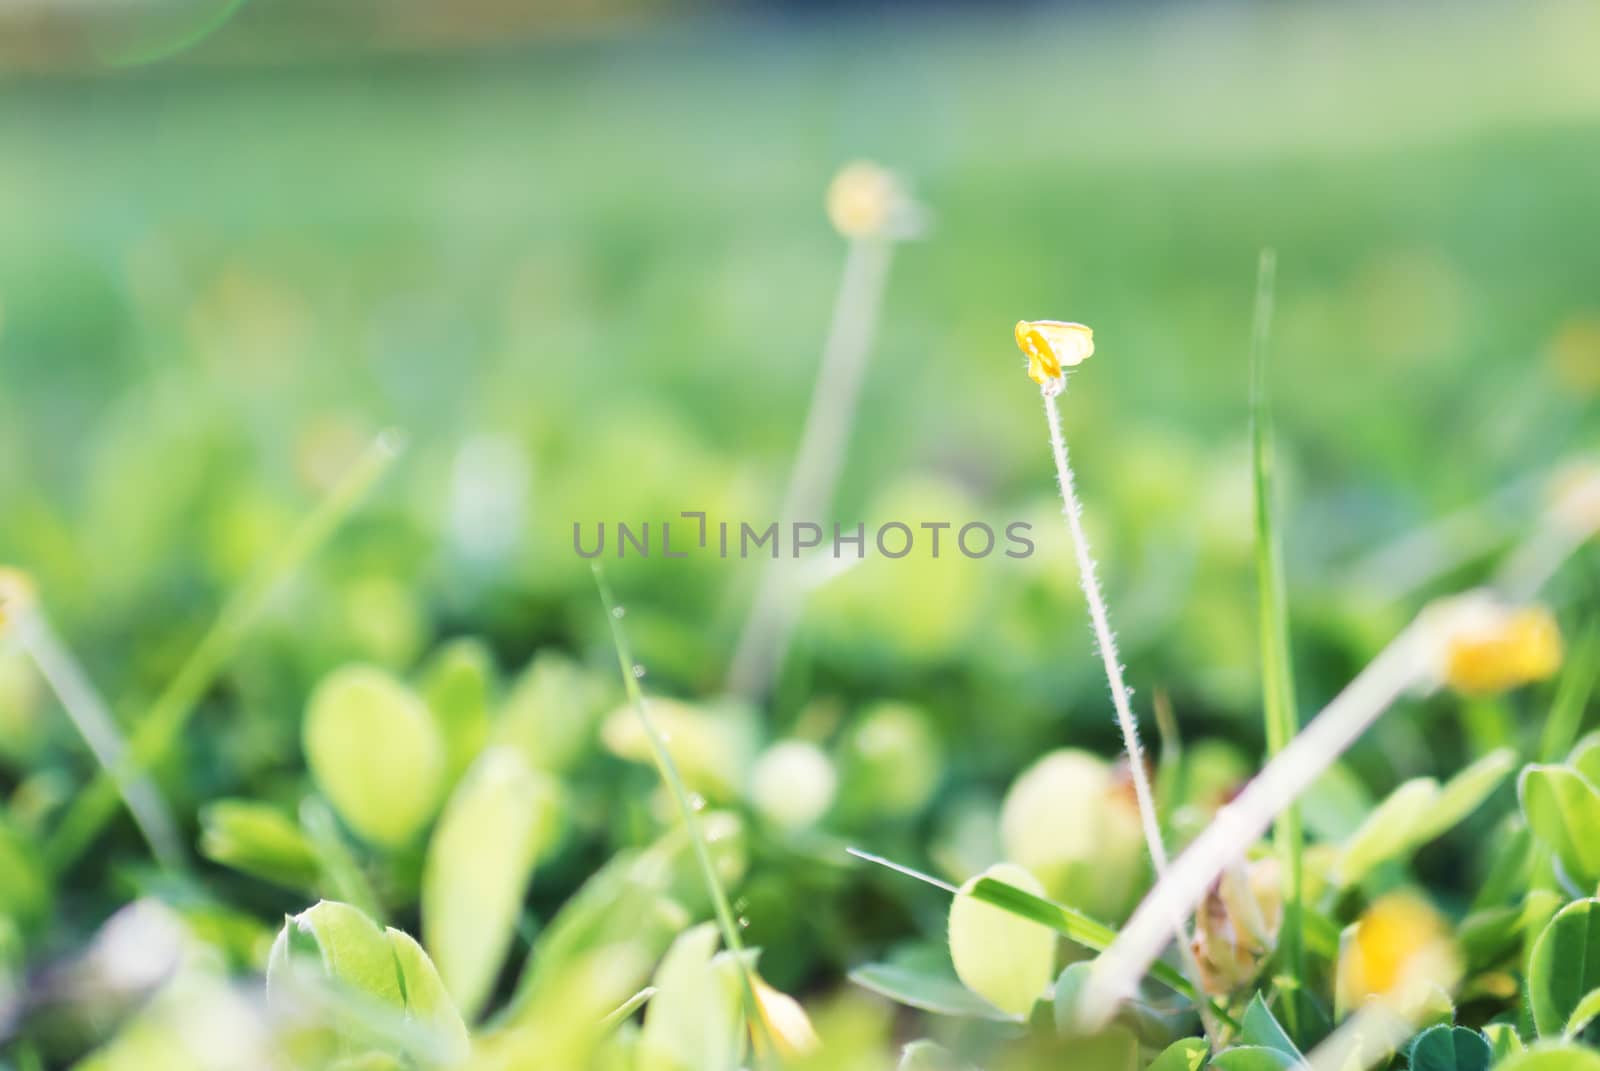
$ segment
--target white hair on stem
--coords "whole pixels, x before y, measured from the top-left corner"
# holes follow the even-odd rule
[[[1081,1009],[1086,1024],[1105,1023],[1114,1012],[1118,1001],[1130,994],[1168,941],[1171,918],[1186,918],[1196,908],[1223,870],[1266,834],[1275,818],[1317,779],[1403,693],[1428,680],[1438,662],[1433,656],[1444,622],[1424,613],[1390,642],[1231,802],[1222,808],[1161,879],[1091,969]]]
[[[1082,522],[1083,505],[1077,495],[1064,437],[1057,398],[1065,387],[1065,379],[1053,379],[1042,384],[1041,389],[1063,509],[1096,642],[1108,682],[1128,761],[1144,837],[1158,880],[1166,878],[1169,864],[1131,702],[1092,553]],[[1198,984],[1200,974],[1188,934],[1185,911],[1171,911],[1157,923],[1176,939],[1188,976]],[[1213,1033],[1210,1017],[1202,1005],[1201,1013],[1208,1034]]]

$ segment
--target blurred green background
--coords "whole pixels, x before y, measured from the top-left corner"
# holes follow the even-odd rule
[[[925,238],[899,246],[833,519],[1032,519],[1040,553],[1027,560],[869,562],[816,593],[756,733],[837,745],[873,703],[912,702],[936,730],[939,794],[892,829],[840,816],[831,831],[924,862],[1040,752],[1066,743],[1113,753],[1115,732],[1056,510],[1044,425],[1009,334],[1018,317],[1078,319],[1095,327],[1099,353],[1071,380],[1067,432],[1139,707],[1168,692],[1186,739],[1223,735],[1252,757],[1259,750],[1245,363],[1257,250],[1276,248],[1281,273],[1272,359],[1303,709],[1317,709],[1417,605],[1413,573],[1368,557],[1433,519],[1487,500],[1468,527],[1489,551],[1533,524],[1543,474],[1594,445],[1600,373],[1600,9],[1585,2],[1527,4],[885,8],[807,13],[634,10],[594,21],[567,13],[458,27],[351,9],[198,9],[169,29],[108,25],[68,36],[22,21],[0,104],[0,555],[34,576],[46,611],[126,722],[166,683],[220,606],[380,428],[400,428],[411,443],[401,464],[235,655],[158,777],[192,834],[198,805],[228,795],[292,801],[306,786],[299,723],[311,686],[336,665],[367,660],[409,675],[443,640],[482,636],[508,681],[538,652],[565,651],[614,702],[620,691],[588,565],[571,552],[573,522],[658,521],[689,508],[762,523],[778,511],[845,252],[821,207],[836,168],[864,156],[898,169],[933,215]],[[745,903],[774,981],[813,986],[918,926],[872,879],[758,838]],[[759,564],[702,557],[609,564],[653,690],[696,700],[717,695]],[[549,911],[615,846],[648,841],[651,771],[598,757],[574,774],[573,834],[534,885],[531,916]],[[20,686],[1,707],[0,788],[58,807],[94,765],[54,706]],[[65,880],[50,948],[68,948],[125,896],[152,883],[131,826]],[[1453,718],[1390,718],[1355,761],[1374,788],[1454,766],[1463,731]],[[270,921],[300,899],[209,870],[198,881]],[[1573,567],[1565,603],[1593,601],[1593,559]],[[1470,557],[1423,587],[1448,591],[1482,572]],[[791,917],[820,885],[829,909]]]

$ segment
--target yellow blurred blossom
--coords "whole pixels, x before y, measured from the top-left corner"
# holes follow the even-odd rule
[[[1489,593],[1476,591],[1438,601],[1424,611],[1425,619],[1433,622],[1435,646],[1435,677],[1439,682],[1464,695],[1489,695],[1551,677],[1559,669],[1563,655],[1562,637],[1554,617],[1543,606],[1510,606]]]
[[[1226,996],[1252,981],[1276,944],[1283,913],[1282,895],[1278,864],[1275,859],[1265,859],[1246,866],[1237,863],[1225,870],[1208,893],[1196,916],[1196,928],[1192,943],[1203,989],[1214,995]]]
[[[1380,898],[1343,934],[1338,965],[1337,1004],[1348,1011],[1376,998],[1404,1012],[1426,1004],[1439,991],[1450,991],[1460,978],[1461,965],[1446,923],[1428,903],[1412,893],[1395,893]]]
[[[1094,353],[1093,330],[1083,324],[1059,321],[1041,320],[1037,321],[1019,321],[1015,328],[1016,343],[1029,361],[1028,374],[1038,385],[1047,386],[1062,378],[1064,368],[1075,367]]]
[[[919,228],[920,209],[898,176],[877,164],[866,161],[857,161],[845,166],[832,181],[825,196],[829,220],[841,234],[851,239],[900,239],[913,237]]]
[[[0,566],[0,629],[4,628],[8,619],[33,604],[35,600],[35,590],[31,579],[22,571],[12,567]]]
[[[1559,328],[1549,343],[1547,352],[1551,369],[1562,385],[1583,394],[1591,395],[1600,391],[1600,314],[1589,313],[1573,317]]]
[[[788,1059],[806,1055],[816,1050],[820,1043],[818,1035],[802,1005],[794,998],[774,988],[756,975],[751,975],[758,1010],[766,1030],[781,1058]],[[763,1038],[762,1031],[752,1031],[759,1045]]]

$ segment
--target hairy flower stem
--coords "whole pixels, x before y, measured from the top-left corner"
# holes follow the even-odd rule
[[[1437,630],[1420,618],[1400,634],[1249,782],[1237,798],[1218,812],[1209,826],[1192,842],[1138,908],[1110,947],[1097,959],[1084,992],[1082,1014],[1088,1024],[1103,1023],[1113,1014],[1118,1001],[1131,993],[1167,942],[1169,920],[1192,913],[1224,869],[1260,839],[1274,822],[1405,691],[1425,681],[1436,660]]]
[[[1110,690],[1129,765],[1145,840],[1158,880],[1166,875],[1169,862],[1133,712],[1096,567],[1082,522],[1083,506],[1077,495],[1065,443],[1057,400],[1063,381],[1057,380],[1041,387],[1063,510],[1076,557],[1081,585]],[[1189,940],[1183,912],[1171,912],[1170,923],[1189,977],[1198,983],[1200,974]],[[1214,1036],[1213,1024],[1202,1007],[1207,1033]]]

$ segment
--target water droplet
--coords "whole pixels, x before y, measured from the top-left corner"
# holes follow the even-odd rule
[[[698,812],[704,810],[706,806],[706,799],[698,793],[690,794],[689,802],[692,809]]]
[[[643,679],[646,675],[646,668],[641,664],[633,664],[631,672],[635,679]]]
[[[747,929],[750,925],[750,921],[747,917],[741,916],[737,920],[738,926],[742,929]]]
[[[613,617],[620,619],[624,617],[626,612],[625,607],[619,605],[614,607],[611,612]]]

